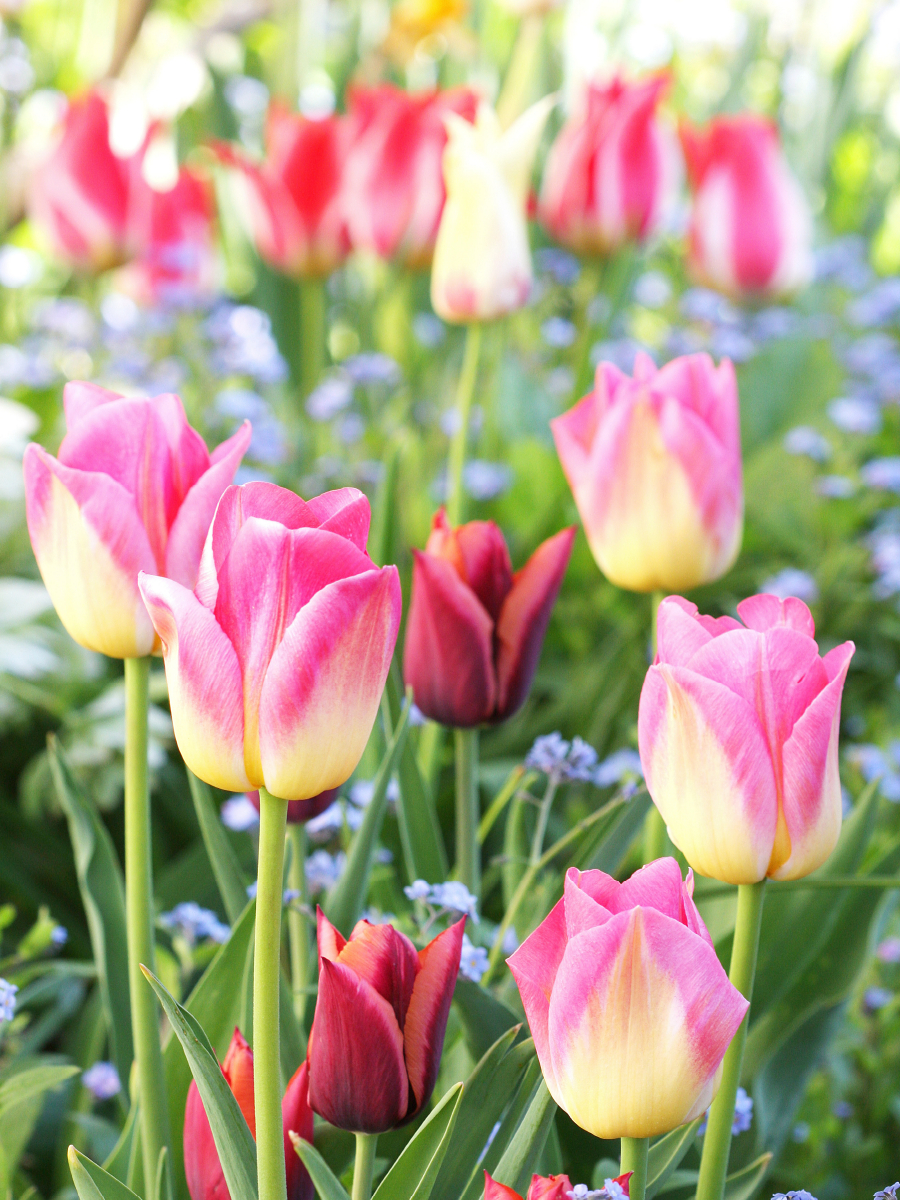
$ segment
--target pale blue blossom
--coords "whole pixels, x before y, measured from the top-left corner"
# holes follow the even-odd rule
[[[421,879],[417,879],[411,884],[404,887],[404,893],[410,901],[426,900],[430,895],[432,885],[426,881]]]
[[[818,587],[814,578],[807,572],[794,568],[786,568],[761,584],[760,591],[777,596],[782,599],[794,596],[808,604],[815,602],[819,595]]]
[[[172,911],[160,915],[159,920],[160,925],[172,932],[179,934],[191,945],[198,941],[210,940],[221,944],[228,940],[231,931],[229,926],[220,921],[216,914],[192,901],[179,903]]]
[[[0,1022],[8,1022],[12,1021],[16,1007],[16,995],[19,989],[16,985],[10,983],[4,979],[0,978]]]
[[[882,425],[882,413],[879,404],[874,400],[865,396],[849,396],[836,399],[828,406],[828,414],[831,421],[844,432],[870,436],[878,433]]]
[[[856,484],[851,478],[841,475],[834,474],[821,477],[816,483],[815,489],[818,494],[824,497],[834,499],[845,499],[851,497],[856,492]]]
[[[222,822],[227,828],[237,832],[243,832],[255,827],[259,824],[259,813],[246,794],[237,794],[224,801],[220,810],[220,815]]]
[[[462,942],[462,948],[459,971],[462,976],[479,984],[481,979],[487,970],[489,963],[487,951],[482,947],[474,945],[464,932]]]
[[[808,457],[817,462],[823,462],[830,458],[832,453],[832,447],[826,437],[814,428],[807,426],[797,426],[788,431],[783,440],[784,449],[791,455]]]
[[[82,1084],[99,1100],[107,1100],[120,1093],[122,1086],[118,1072],[113,1062],[101,1061],[94,1064],[82,1074]]]
[[[338,880],[346,864],[346,856],[342,850],[333,856],[321,848],[306,858],[305,869],[307,885],[311,897],[321,892],[329,890]]]

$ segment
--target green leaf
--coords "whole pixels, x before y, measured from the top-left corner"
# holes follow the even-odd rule
[[[7,1197],[17,1166],[40,1116],[46,1091],[76,1074],[79,1069],[52,1057],[23,1055],[6,1066],[2,1074],[3,1082],[0,1094],[6,1098],[0,1109],[0,1196]]]
[[[645,817],[651,806],[651,801],[647,792],[641,792],[623,804],[621,810],[612,810],[608,822],[604,821],[588,840],[578,855],[576,863],[582,870],[599,869],[608,874],[615,874],[633,841],[643,826]]]
[[[280,996],[279,1002],[280,1006],[279,1033],[280,1041],[280,1063],[285,1080],[289,1080],[293,1075],[306,1055],[306,1040],[301,1030],[293,1008],[293,998],[290,986],[282,971],[279,982]]]
[[[701,1117],[686,1125],[681,1126],[660,1138],[649,1147],[646,1195],[648,1200],[660,1191],[678,1167],[692,1145],[703,1118]]]
[[[188,769],[187,775],[196,814],[202,837],[229,922],[234,923],[243,911],[247,902],[246,883],[239,862],[219,817],[209,786]]]
[[[456,1083],[445,1095],[416,1132],[394,1163],[376,1191],[373,1200],[428,1200],[450,1142],[463,1093],[463,1083]]]
[[[520,1125],[522,1119],[534,1097],[542,1078],[540,1067],[537,1058],[533,1056],[527,1066],[522,1080],[481,1162],[474,1171],[461,1200],[480,1200],[484,1190],[483,1170],[487,1170],[495,1178],[498,1165]]]
[[[493,1177],[523,1195],[536,1166],[558,1108],[551,1097],[542,1077],[534,1096],[520,1124],[497,1166]]]
[[[256,1145],[238,1104],[226,1081],[205,1032],[192,1014],[178,1004],[151,972],[142,967],[143,973],[155,991],[187,1058],[210,1124],[231,1200],[256,1200]]]
[[[0,1120],[2,1120],[14,1109],[52,1089],[79,1073],[78,1066],[40,1065],[17,1073],[0,1085]]]
[[[358,919],[365,903],[377,840],[386,810],[388,786],[408,733],[408,720],[411,702],[408,698],[403,707],[399,722],[390,740],[374,781],[373,796],[366,808],[363,820],[352,841],[343,873],[328,895],[323,908],[330,921],[340,930],[349,932]]]
[[[318,1194],[321,1200],[350,1200],[349,1195],[319,1152],[310,1144],[292,1132],[290,1136],[295,1150],[307,1169]]]
[[[48,737],[48,757],[59,801],[67,819],[79,886],[88,926],[103,1004],[108,1026],[111,1057],[126,1088],[133,1057],[133,1048],[128,973],[124,968],[127,958],[124,881],[112,840],[95,809],[82,792],[55,737]]]
[[[86,1157],[73,1146],[69,1146],[67,1157],[73,1180],[80,1200],[138,1200],[137,1195],[122,1182]]]
[[[115,1146],[103,1164],[104,1169],[121,1181],[127,1180],[133,1152],[132,1148],[138,1131],[138,1100],[131,1103],[125,1122]],[[181,1123],[176,1122],[180,1135]]]
[[[460,975],[456,983],[453,999],[462,1022],[468,1044],[475,1058],[483,1057],[506,1031],[517,1025],[521,1031],[520,1019],[513,1011],[478,984]]]
[[[741,1170],[731,1175],[726,1179],[723,1200],[750,1200],[766,1174],[773,1156],[770,1152],[765,1154]]]

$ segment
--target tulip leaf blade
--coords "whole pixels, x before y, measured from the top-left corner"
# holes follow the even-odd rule
[[[121,1181],[85,1156],[74,1147],[70,1145],[67,1157],[73,1181],[80,1200],[138,1200],[136,1194]]]
[[[642,791],[623,804],[620,810],[611,810],[608,818],[594,836],[586,839],[586,843],[574,864],[583,870],[598,869],[613,875],[618,869],[637,833],[641,829],[652,802],[647,791]]]
[[[34,1099],[55,1088],[79,1072],[78,1066],[43,1064],[19,1072],[13,1075],[0,1086],[0,1119],[6,1118],[12,1110]]]
[[[347,1192],[322,1156],[313,1145],[291,1132],[290,1137],[295,1150],[306,1168],[321,1200],[350,1200]]]
[[[164,986],[143,966],[143,972],[156,994],[185,1053],[207,1115],[230,1195],[233,1200],[256,1200],[256,1145],[235,1097],[228,1085],[205,1032],[194,1016],[175,1001]]]
[[[110,834],[74,777],[66,757],[56,738],[52,736],[48,738],[48,757],[58,799],[67,819],[79,888],[87,921],[102,1003],[107,1021],[111,1058],[126,1088],[134,1056],[128,972],[121,968],[127,957],[124,878]]]
[[[127,1181],[130,1165],[133,1158],[135,1141],[139,1137],[137,1127],[139,1102],[135,1098],[130,1107],[125,1122],[118,1139],[112,1150],[102,1165],[107,1172],[123,1182]]]
[[[428,1200],[450,1143],[465,1086],[457,1082],[442,1098],[416,1132],[392,1166],[374,1194],[373,1200]]]
[[[479,984],[460,975],[455,986],[453,999],[464,1028],[466,1039],[475,1058],[479,1060],[485,1056],[505,1032],[514,1026],[521,1028],[520,1020],[514,1012]]]
[[[519,1125],[498,1163],[494,1176],[498,1181],[523,1194],[545,1144],[558,1108],[551,1097],[545,1082],[541,1076],[537,1088]]]
[[[237,857],[216,811],[211,789],[191,771],[187,769],[188,782],[202,838],[229,922],[234,923],[244,910],[247,901],[246,882]]]
[[[761,1183],[767,1171],[773,1157],[772,1152],[767,1152],[743,1169],[731,1175],[726,1179],[723,1196],[723,1200],[750,1200]]]
[[[703,1118],[699,1117],[694,1121],[679,1127],[658,1139],[655,1143],[651,1144],[648,1157],[648,1168],[646,1192],[647,1200],[658,1193],[677,1169],[693,1143]]]
[[[386,810],[388,785],[407,737],[411,700],[407,698],[374,780],[373,795],[366,808],[364,817],[354,837],[348,853],[345,867],[338,881],[330,891],[323,906],[326,916],[339,930],[349,932],[358,919],[363,909],[373,863],[376,843]]]

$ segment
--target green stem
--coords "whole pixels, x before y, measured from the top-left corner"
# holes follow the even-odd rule
[[[643,835],[643,862],[647,864],[672,852],[664,819],[654,804],[649,810],[645,819]],[[651,636],[651,661],[655,660],[657,652],[657,622],[659,606],[663,598],[663,592],[654,590],[650,599],[651,609],[650,614]]]
[[[308,396],[318,383],[325,362],[326,312],[325,284],[322,279],[311,277],[300,281],[301,363],[301,390],[304,397]]]
[[[622,1137],[621,1142],[621,1158],[620,1173],[633,1172],[629,1181],[629,1200],[644,1200],[647,1182],[649,1142],[649,1138],[630,1138]]]
[[[458,382],[455,407],[457,426],[452,439],[448,458],[447,511],[450,524],[455,526],[462,522],[464,510],[462,477],[466,454],[470,413],[477,373],[481,339],[481,325],[478,321],[469,323],[467,330],[463,362]]]
[[[294,822],[288,828],[288,834],[291,844],[292,852],[288,883],[290,888],[299,893],[297,900],[292,903],[288,911],[288,918],[291,972],[294,1011],[298,1022],[302,1027],[305,1014],[307,989],[310,981],[310,949],[309,932],[305,911],[308,901],[306,874],[307,835],[305,825],[301,822]]]
[[[735,1105],[749,1020],[749,1009],[725,1054],[721,1085],[710,1109],[701,1160],[696,1200],[722,1200],[727,1172]],[[736,919],[729,977],[731,982],[746,999],[751,999],[756,965],[766,880],[757,883],[739,885]]]
[[[480,893],[480,849],[478,840],[479,810],[478,777],[478,733],[477,729],[455,729],[456,773],[456,866],[457,876],[474,897],[478,897]]]
[[[544,796],[541,802],[532,847],[529,865],[535,867],[541,859],[546,831],[552,805],[560,778],[552,772],[548,777],[548,781]]]
[[[150,661],[149,657],[125,659],[125,798],[124,802],[126,903],[129,984],[140,1113],[146,1196],[154,1195],[156,1173],[161,1151],[169,1145],[169,1119],[161,1048],[158,1008],[153,992],[139,969],[142,963],[155,972],[153,921],[152,854],[148,772],[148,730]]]
[[[506,73],[502,90],[496,106],[496,111],[501,124],[505,128],[509,127],[526,108],[533,93],[539,72],[539,60],[543,37],[545,17],[541,14],[525,14],[521,19],[511,58]]]
[[[355,1133],[356,1151],[352,1187],[351,1200],[370,1200],[375,1161],[375,1153],[378,1134]]]
[[[256,906],[253,1000],[254,1100],[255,1105],[259,1200],[286,1200],[284,1137],[281,1107],[279,1006],[280,962],[284,863],[287,802],[259,788],[260,808],[258,881]]]

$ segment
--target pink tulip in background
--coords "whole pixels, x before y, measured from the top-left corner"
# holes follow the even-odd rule
[[[226,489],[208,535],[195,591],[173,579],[141,574],[140,589],[162,643],[176,741],[189,768],[208,783],[235,792],[264,788],[286,801],[307,799],[345,782],[357,765],[374,723],[396,640],[402,604],[396,567],[377,568],[365,551],[371,514],[367,498],[353,487],[330,492],[306,502],[288,490],[270,484],[258,483]]]
[[[348,94],[349,116],[354,128],[353,141],[346,163],[344,205],[353,245],[384,258],[396,258],[410,267],[427,267],[431,260],[445,199],[441,161],[447,139],[444,118],[450,112],[471,123],[475,118],[478,97],[471,90],[463,88],[412,95],[388,83],[377,88],[352,87]]]
[[[667,858],[651,862],[622,884],[599,870],[567,870],[563,896],[546,918],[507,961],[518,985],[544,1077],[551,1095],[576,1123],[599,1138],[644,1137],[664,1133],[702,1114],[718,1090],[723,1055],[749,1006],[720,966],[708,932],[692,900],[692,876],[684,883],[676,860]]]
[[[689,267],[697,278],[723,290],[738,293],[779,293],[795,291],[808,283],[812,275],[812,222],[808,204],[799,184],[789,168],[780,145],[777,127],[771,122],[751,114],[715,118],[703,131],[682,126],[681,138],[694,197],[690,228]]]
[[[216,282],[216,262],[213,238],[215,209],[212,193],[208,181],[187,168],[181,168],[175,187],[165,191],[148,190],[147,202],[136,224],[136,239],[141,252],[129,270],[128,286],[140,301],[148,304],[193,305],[213,295]]]
[[[568,1175],[560,1175],[543,1177],[534,1173],[524,1200],[569,1200],[573,1194],[573,1187]],[[498,1182],[485,1170],[484,1200],[523,1200],[521,1196],[513,1188]],[[599,1190],[599,1200],[617,1195],[629,1197],[629,1182],[633,1172],[629,1171],[612,1179],[605,1180],[605,1190]],[[611,1184],[616,1185],[621,1191],[617,1193]]]
[[[280,271],[298,277],[327,275],[344,260],[350,248],[342,197],[343,176],[351,131],[347,119],[336,115],[314,120],[297,114],[274,102],[269,110],[266,135],[266,159],[258,165],[239,149],[219,143],[214,148],[222,161],[241,170],[245,180],[242,196],[252,235],[260,256]]]
[[[812,618],[803,601],[758,594],[736,606],[740,619],[703,617],[692,603],[674,595],[661,603],[658,618],[658,654],[645,679],[639,709],[639,748],[650,794],[667,824],[673,841],[698,872],[731,883],[750,883],[766,878],[795,879],[809,874],[826,860],[837,842],[843,817],[838,757],[841,694],[855,645],[847,641],[820,658]]]
[[[665,76],[630,84],[617,77],[605,86],[589,85],[578,107],[560,131],[547,157],[539,206],[540,221],[555,239],[580,254],[607,254],[628,240],[643,241],[657,230],[676,199],[683,173],[677,135],[657,114],[658,103],[670,80]]]
[[[195,585],[204,541],[219,499],[231,481],[251,438],[249,422],[210,455],[201,436],[189,426],[180,399],[173,394],[133,400],[88,383],[72,382],[65,386],[63,397],[68,431],[55,458],[35,443],[27,448],[24,458],[27,524],[39,569],[64,627],[79,644],[114,657],[137,657],[149,654],[158,642],[138,589],[140,571],[167,576],[186,589]]]
[[[734,562],[740,549],[743,518],[743,497],[737,388],[732,363],[726,359],[716,368],[707,354],[678,357],[659,370],[643,352],[636,357],[633,379],[608,362],[598,365],[594,390],[571,410],[550,422],[556,446],[597,564],[614,584],[637,591],[687,589],[722,576]]]

